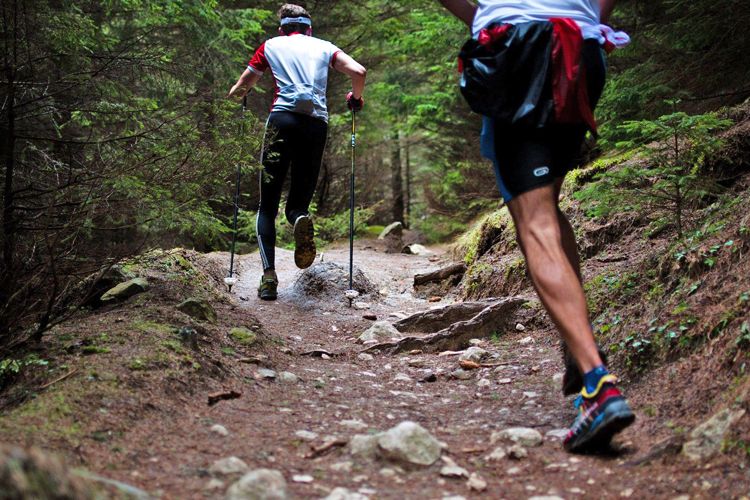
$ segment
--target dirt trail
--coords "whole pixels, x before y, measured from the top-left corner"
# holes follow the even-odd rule
[[[129,342],[106,344],[114,352],[80,360],[80,377],[71,377],[53,387],[66,392],[42,394],[39,405],[32,404],[12,429],[39,428],[41,435],[6,435],[5,440],[61,451],[71,464],[76,462],[97,474],[141,488],[156,497],[172,499],[221,498],[240,474],[223,476],[210,472],[215,461],[237,456],[252,469],[271,468],[283,473],[291,498],[324,498],[338,486],[372,499],[509,498],[673,498],[686,493],[692,498],[739,497],[747,491],[748,477],[744,466],[722,458],[696,465],[669,452],[646,459],[657,442],[673,433],[651,415],[639,414],[637,424],[617,438],[617,451],[607,456],[573,456],[562,451],[561,436],[575,415],[571,403],[562,398],[559,381],[562,369],[557,336],[542,317],[533,317],[534,308],[518,310],[526,330],[516,331],[515,321],[478,345],[490,353],[493,366],[469,372],[466,380],[450,376],[458,367],[458,356],[419,353],[362,355],[356,337],[374,323],[364,315],[392,321],[409,314],[448,304],[451,297],[434,304],[413,295],[413,274],[435,270],[449,261],[438,249],[432,256],[387,255],[373,242],[357,242],[355,261],[375,287],[367,310],[349,308],[343,293],[320,298],[306,296],[293,286],[301,271],[294,268],[292,252],[279,250],[277,258],[281,286],[278,302],[261,302],[255,294],[261,271],[257,254],[240,257],[240,280],[230,298],[222,298],[220,324],[200,348],[217,354],[222,344],[218,337],[229,327],[260,322],[261,341],[249,348],[201,358],[202,371],[188,374],[163,361],[152,370],[134,369],[133,356],[148,357],[131,349],[169,327],[155,321],[183,324],[169,304],[181,296],[170,280],[159,291],[175,295],[150,305],[148,293],[127,310],[146,328],[136,334],[120,308],[105,309],[69,326],[72,332],[110,328],[110,342],[127,335]],[[355,435],[385,431],[404,421],[416,421],[445,445],[442,454],[487,483],[483,491],[469,490],[466,478],[441,477],[442,461],[425,468],[351,455],[348,446],[336,446],[314,457],[311,450],[335,439],[344,444]],[[526,457],[490,459],[493,450],[508,443],[491,443],[492,433],[512,427],[530,427],[545,436],[542,445],[526,448]],[[220,389],[242,392],[239,398],[206,406],[206,394]],[[347,267],[348,249],[336,248],[323,253],[322,260]],[[51,421],[69,425],[68,435],[45,424],[38,408],[50,408]],[[626,385],[627,392],[636,403],[649,391]],[[209,266],[228,262],[227,254],[211,254]],[[315,349],[331,352],[331,358],[304,355]],[[300,379],[295,382],[280,381],[281,372],[290,372]],[[262,369],[274,369],[277,380],[263,379]],[[71,450],[71,433],[86,436]],[[88,409],[77,416],[68,403]],[[218,424],[227,429],[227,436],[211,430]],[[167,344],[173,347],[172,333],[164,333]],[[165,355],[153,346],[156,361]],[[88,364],[107,359],[109,366]],[[420,381],[431,373],[433,382]]]
[[[260,274],[257,255],[242,257],[243,274],[235,292],[240,306],[259,319],[265,331],[280,340],[282,354],[267,363],[275,370],[294,372],[302,380],[297,384],[249,381],[244,397],[208,408],[196,406],[193,420],[185,430],[190,439],[183,443],[186,454],[196,462],[181,464],[189,470],[205,470],[214,460],[238,455],[253,468],[265,467],[280,470],[288,481],[291,493],[300,498],[322,498],[337,486],[375,498],[440,498],[456,495],[472,498],[524,498],[549,495],[567,498],[674,496],[687,491],[706,493],[723,478],[721,470],[690,471],[652,464],[646,469],[627,464],[641,451],[646,452],[653,443],[634,441],[635,431],[625,431],[616,442],[620,451],[609,456],[587,457],[569,455],[562,450],[560,434],[575,416],[570,401],[563,401],[557,379],[562,368],[554,331],[513,331],[480,345],[496,356],[497,367],[473,371],[469,380],[455,380],[448,375],[457,368],[457,357],[420,354],[394,356],[377,355],[370,361],[357,357],[362,348],[354,339],[373,322],[363,319],[366,312],[384,320],[394,313],[416,312],[436,305],[412,296],[413,274],[437,268],[436,257],[382,254],[365,244],[357,244],[356,263],[381,291],[382,299],[366,311],[346,307],[343,295],[340,302],[322,302],[313,308],[299,302],[291,287],[299,271],[293,267],[291,251],[279,251],[280,296],[278,302],[264,303],[256,298],[255,287]],[[383,431],[406,419],[419,423],[445,444],[444,453],[472,473],[477,472],[488,484],[483,493],[469,490],[466,480],[440,477],[440,463],[424,469],[411,469],[381,461],[369,461],[351,456],[345,448],[335,448],[318,458],[306,458],[312,447],[332,437],[348,439],[355,434]],[[517,426],[535,428],[545,436],[542,446],[529,448],[527,458],[490,461],[487,457],[497,445],[490,443],[491,432]],[[208,478],[185,473],[177,485],[155,467],[146,483],[170,497],[219,496],[225,490],[204,491]],[[347,265],[347,250],[335,249],[325,252],[322,259]],[[330,359],[301,355],[316,348],[342,354]],[[216,437],[207,430],[217,422],[229,429],[229,437]],[[436,383],[417,382],[428,369],[437,375]],[[309,443],[296,434],[300,430],[318,435]],[[313,482],[299,483],[291,481],[294,475],[311,476]]]

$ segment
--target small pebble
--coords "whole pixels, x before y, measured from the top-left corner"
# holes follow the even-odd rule
[[[223,436],[227,436],[229,435],[229,431],[223,426],[218,424],[211,426],[210,431],[218,435]]]

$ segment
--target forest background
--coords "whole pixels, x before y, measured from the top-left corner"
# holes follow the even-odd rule
[[[0,355],[36,338],[87,300],[81,291],[121,259],[153,247],[185,246],[203,251],[227,249],[231,231],[235,169],[242,168],[241,239],[243,251],[253,250],[258,164],[264,120],[273,97],[270,77],[251,93],[249,111],[242,115],[238,103],[223,97],[259,44],[276,33],[278,1],[151,1],[139,0],[77,1],[9,0],[2,2],[2,76],[0,100],[1,161],[3,166],[0,280]],[[333,42],[368,67],[367,105],[358,122],[358,230],[376,232],[381,226],[397,220],[422,233],[429,242],[444,241],[465,229],[470,221],[499,205],[491,167],[478,155],[479,116],[471,114],[458,93],[456,55],[468,31],[433,1],[310,1],[303,1],[314,19],[315,35]],[[632,143],[663,116],[700,116],[750,97],[747,23],[750,19],[750,4],[742,0],[625,0],[620,2],[612,24],[632,35],[633,45],[609,57],[610,80],[598,111],[601,135],[590,155],[593,159]],[[350,116],[343,102],[349,85],[342,75],[332,75],[329,88],[332,127],[314,204],[321,241],[334,241],[347,233]],[[582,193],[590,199],[616,201],[616,190]],[[289,236],[281,221],[280,245]]]

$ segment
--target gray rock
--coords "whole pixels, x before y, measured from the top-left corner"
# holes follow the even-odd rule
[[[143,278],[136,278],[119,284],[105,292],[99,300],[103,303],[110,303],[118,301],[122,301],[135,295],[144,292],[149,288],[149,284],[147,280]]]
[[[469,472],[465,468],[458,466],[450,457],[444,456],[441,458],[445,464],[440,471],[440,475],[444,477],[453,478],[469,478]]]
[[[433,253],[426,247],[422,245],[418,244],[412,244],[403,247],[401,253],[411,255],[429,255]]]
[[[276,372],[273,370],[265,368],[260,368],[256,373],[259,378],[272,380],[276,378],[277,376]]]
[[[450,375],[454,378],[460,380],[468,380],[474,377],[473,376],[473,375],[470,371],[459,368],[453,371],[452,371]]]
[[[459,357],[459,361],[470,361],[478,363],[480,362],[488,356],[489,356],[489,352],[481,348],[476,346],[472,346],[465,350]]]
[[[519,444],[513,444],[508,450],[508,456],[513,459],[519,460],[527,457],[528,455],[527,449]]]
[[[390,429],[381,435],[378,440],[378,446],[384,456],[389,459],[416,465],[429,466],[439,459],[442,451],[440,444],[428,431],[415,422],[405,421]]]
[[[399,373],[395,375],[393,380],[396,382],[412,382],[412,378],[407,375],[402,373]]]
[[[374,356],[370,354],[366,353],[360,353],[357,357],[358,360],[367,362],[372,361],[374,360]]]
[[[341,487],[337,487],[329,493],[329,495],[323,500],[369,500],[369,497],[360,493],[351,491],[346,488]]]
[[[501,447],[497,447],[488,455],[487,455],[486,459],[491,462],[495,462],[503,460],[507,456],[507,452],[505,448]]]
[[[319,435],[317,433],[305,430],[300,430],[295,432],[295,436],[300,439],[304,441],[313,441],[317,439]]]
[[[288,384],[295,384],[299,382],[299,377],[293,373],[285,371],[278,373],[278,378],[280,382]]]
[[[481,492],[487,489],[487,482],[477,473],[472,473],[467,483],[468,488],[473,491]]]
[[[177,309],[191,317],[200,321],[207,321],[213,323],[215,323],[217,319],[217,315],[212,305],[207,301],[203,299],[193,298],[189,298],[177,305]]]
[[[379,241],[385,239],[389,237],[394,237],[401,238],[403,231],[403,224],[400,222],[393,222],[387,226],[383,229],[378,237]]]
[[[496,432],[493,432],[490,439],[493,444],[499,441],[509,441],[528,447],[532,447],[541,445],[543,440],[542,434],[532,428],[515,427]]]
[[[225,437],[229,435],[229,432],[224,426],[217,424],[213,425],[210,429],[211,432],[217,434],[217,435]]]
[[[487,387],[491,386],[491,382],[489,379],[483,378],[478,381],[477,386],[481,388]]]
[[[204,486],[203,490],[207,491],[222,490],[225,488],[225,482],[216,478],[213,478]]]
[[[209,470],[210,473],[216,475],[224,475],[241,474],[246,472],[249,470],[249,466],[242,460],[234,456],[233,456],[218,460],[212,464]]]
[[[229,488],[226,495],[226,500],[284,500],[288,498],[286,490],[286,482],[281,472],[269,469],[257,469],[246,474]]]
[[[404,336],[388,321],[379,321],[374,324],[358,337],[357,343],[363,343],[371,341],[375,341],[379,342],[384,341],[388,341],[394,338],[400,338]]]
[[[545,433],[545,437],[548,439],[559,440],[563,440],[567,435],[569,431],[568,429],[554,429]]]
[[[366,423],[360,420],[356,419],[350,419],[346,420],[342,420],[339,424],[343,426],[355,430],[364,430],[370,427]]]
[[[696,461],[701,461],[711,457],[720,451],[725,437],[731,427],[745,415],[745,409],[734,410],[730,409],[724,409],[716,414],[708,420],[694,429],[690,434],[690,438],[683,446],[683,453],[690,459]]]
[[[350,439],[349,446],[349,450],[351,455],[367,459],[373,459],[377,457],[378,453],[378,441],[382,433],[369,435],[367,434],[359,434],[355,435]]]
[[[560,440],[564,439],[568,434],[568,429],[553,429],[544,433],[544,437],[548,439],[556,439]]]

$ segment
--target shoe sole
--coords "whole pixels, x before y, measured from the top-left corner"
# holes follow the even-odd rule
[[[316,248],[314,238],[314,229],[312,221],[309,217],[303,216],[296,221],[294,227],[295,251],[294,257],[296,266],[301,269],[305,269],[311,266],[315,259],[316,255]]]
[[[277,295],[275,295],[259,292],[258,295],[261,300],[268,301],[273,301],[277,300]]]
[[[635,416],[625,401],[620,401],[610,406],[605,412],[605,418],[594,430],[565,445],[566,450],[573,453],[583,453],[602,450],[608,446],[614,436],[632,424],[635,420]]]

